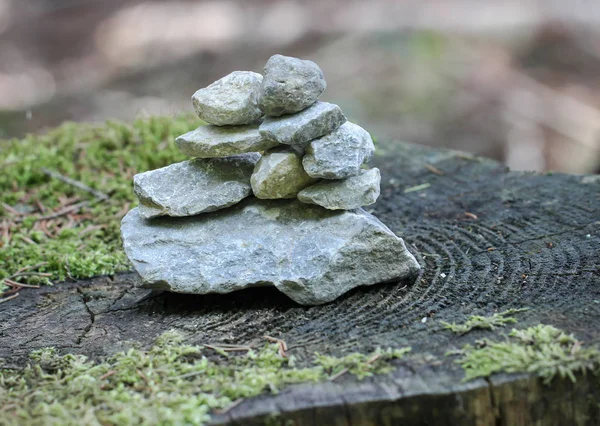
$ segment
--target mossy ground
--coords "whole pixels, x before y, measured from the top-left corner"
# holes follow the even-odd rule
[[[527,308],[520,309],[510,309],[499,313],[495,313],[489,317],[476,315],[470,316],[465,323],[461,324],[442,322],[440,323],[447,329],[458,334],[465,334],[474,329],[494,330],[499,327],[503,327],[507,324],[512,324],[517,322],[517,319],[511,316],[517,313],[523,312],[528,310]]]
[[[236,355],[218,354],[211,349],[184,344],[181,334],[169,332],[162,335],[148,352],[134,349],[116,355],[102,362],[89,361],[85,357],[73,355],[60,356],[52,349],[45,349],[31,353],[31,363],[21,371],[0,369],[0,425],[185,425],[200,425],[209,420],[211,411],[229,407],[239,399],[257,395],[265,391],[276,393],[284,386],[293,383],[322,381],[346,371],[360,379],[375,374],[385,373],[394,369],[389,360],[402,357],[409,349],[377,351],[370,355],[354,354],[339,358],[315,354],[312,366],[295,369],[293,357],[285,357],[278,344],[269,343],[261,348]]]
[[[555,377],[568,378],[575,383],[577,374],[592,374],[600,376],[600,350],[596,347],[586,347],[574,336],[550,325],[540,324],[526,329],[514,329],[502,340],[493,340],[486,338],[476,341],[475,345],[467,344],[462,350],[449,352],[448,355],[460,355],[456,361],[465,371],[465,381],[500,373],[529,373],[542,378],[545,384],[549,384]],[[508,316],[528,309],[511,309],[488,317],[480,316],[470,316],[464,324],[455,324],[441,323],[445,328],[459,334],[464,334],[474,329],[483,329],[492,330],[510,323],[517,323],[516,318]]]
[[[102,125],[66,123],[46,134],[28,136],[22,140],[0,141],[0,294],[8,288],[4,278],[31,285],[46,284],[70,278],[85,278],[103,274],[109,274],[129,268],[121,246],[119,234],[120,219],[136,202],[132,189],[132,176],[139,172],[157,168],[186,159],[175,146],[174,139],[179,135],[201,124],[198,119],[191,116],[138,119],[131,125],[112,121]],[[55,177],[50,176],[48,172],[62,175],[108,195],[106,200]]]

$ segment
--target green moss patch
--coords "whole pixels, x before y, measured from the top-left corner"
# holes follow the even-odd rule
[[[229,355],[224,352],[185,344],[180,334],[170,332],[162,335],[149,351],[134,349],[116,355],[102,362],[94,362],[77,355],[59,356],[54,349],[42,349],[31,354],[31,363],[21,371],[0,369],[0,423],[4,425],[180,425],[185,424],[200,425],[209,420],[211,412],[229,407],[241,398],[247,398],[266,392],[276,393],[284,386],[294,383],[323,381],[347,372],[360,378],[393,370],[389,360],[402,357],[409,349],[378,351],[367,355],[354,354],[340,358],[316,354],[311,366],[296,369],[293,356],[286,357],[281,354],[281,346],[275,343],[237,355]]]
[[[0,293],[8,289],[11,281],[32,285],[47,284],[68,278],[85,278],[103,274],[111,274],[128,268],[128,263],[121,248],[119,228],[121,218],[136,202],[132,189],[132,176],[139,172],[154,169],[185,159],[175,146],[174,140],[177,136],[198,126],[199,120],[191,116],[170,118],[151,118],[138,120],[130,125],[110,121],[103,126],[67,123],[44,135],[31,135],[22,140],[0,141],[0,289]],[[12,283],[13,293],[19,287]]]
[[[486,317],[484,316],[470,316],[465,323],[461,324],[442,322],[440,323],[447,329],[458,334],[465,334],[475,329],[494,330],[499,327],[503,327],[507,324],[517,323],[516,318],[509,316],[529,310],[526,308],[521,309],[510,309],[499,313],[495,313],[491,316]]]
[[[584,347],[581,341],[550,325],[539,325],[518,331],[514,328],[504,341],[494,341],[486,339],[477,342],[474,346],[466,345],[461,352],[461,356],[456,362],[464,368],[466,381],[481,377],[487,377],[496,373],[529,373],[541,377],[546,385],[556,377],[568,378],[575,382],[577,373],[584,374],[588,373],[600,375],[600,349],[593,347]]]

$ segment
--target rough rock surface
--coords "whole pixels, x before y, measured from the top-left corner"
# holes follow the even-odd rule
[[[250,153],[236,156],[214,159],[196,159],[173,164],[162,168],[134,175],[134,191],[140,200],[139,213],[143,218],[151,218],[159,216],[189,216],[228,207],[251,195],[250,179],[254,166],[261,156],[256,153]]]
[[[356,175],[360,172],[362,164],[369,161],[373,155],[375,149],[372,139],[367,131],[355,124],[347,122],[333,132],[310,142],[306,149],[306,154],[303,158],[303,165],[306,172],[313,178],[342,179]]]
[[[373,168],[369,170],[361,170],[359,174],[343,180],[328,180],[322,181],[304,189],[298,193],[297,198],[304,203],[315,204],[333,210],[348,210],[375,203],[380,194],[380,184],[381,178],[379,169]]]
[[[330,103],[317,101],[316,103],[296,114],[277,117],[272,117],[266,116],[259,128],[259,132],[263,138],[287,145],[291,146],[298,151],[303,153],[307,144],[314,139],[333,132],[347,120],[339,106]]]
[[[277,116],[298,112],[312,105],[319,97],[326,88],[326,83],[322,71],[314,62],[276,54],[269,59],[264,68],[264,77],[259,98],[259,107],[266,115]]]
[[[299,191],[308,186],[316,182],[316,180],[307,175],[302,166],[302,157],[296,152],[290,149],[277,149],[268,152],[259,160],[254,169],[251,179],[252,190],[255,196],[261,199],[270,199],[295,198]]]
[[[136,207],[123,218],[121,231],[126,253],[141,277],[144,286],[184,293],[226,293],[247,287],[273,285],[296,302],[309,305],[328,302],[355,287],[399,279],[416,274],[420,267],[414,257],[406,250],[403,240],[395,235],[375,217],[360,209],[349,211],[331,211],[294,200],[261,200],[249,198],[232,207],[215,212],[186,218],[161,217],[149,222],[142,219]]]
[[[184,134],[180,136],[176,139],[176,143],[179,149],[185,154],[193,157],[206,158],[225,157],[250,152],[256,152],[266,150],[277,145],[277,143],[272,141],[266,140],[260,136],[258,129],[258,125],[236,126],[222,126],[206,125]]]
[[[258,106],[258,101],[263,75],[248,71],[236,71],[197,91],[192,95],[192,101],[195,111],[202,120],[214,125],[240,125],[257,123],[263,115]]]

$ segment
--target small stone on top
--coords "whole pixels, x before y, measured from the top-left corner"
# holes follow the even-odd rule
[[[314,62],[276,54],[270,58],[264,68],[264,78],[262,82],[259,100],[259,107],[266,115],[277,116],[299,112],[316,102],[325,89],[326,85],[322,71]]]

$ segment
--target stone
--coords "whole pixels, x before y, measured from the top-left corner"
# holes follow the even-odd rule
[[[330,302],[354,287],[398,280],[416,275],[420,267],[401,239],[376,218],[361,209],[349,211],[333,211],[291,200],[261,200],[251,197],[230,208],[206,214],[183,218],[160,217],[151,221],[142,219],[138,207],[131,210],[122,221],[121,232],[126,254],[141,277],[142,286],[146,287],[193,294],[225,293],[249,287],[273,285],[299,304],[312,305]]]
[[[206,158],[225,157],[250,152],[257,152],[266,150],[275,147],[278,143],[262,138],[258,131],[258,125],[236,126],[222,126],[206,125],[184,134],[180,136],[176,139],[176,144],[181,151],[185,154],[193,157]]]
[[[258,102],[263,76],[257,73],[248,71],[236,71],[197,91],[192,95],[192,102],[197,115],[203,120],[214,125],[245,125],[259,122],[263,114],[258,106]]]
[[[250,177],[254,167],[260,157],[256,152],[232,157],[209,159],[195,159],[173,164],[162,168],[134,175],[134,192],[140,201],[139,212],[140,216],[146,219],[165,215],[174,217],[195,215],[201,213],[209,212],[228,207],[237,203],[251,194]]]
[[[268,152],[259,160],[255,167],[250,180],[253,193],[258,199],[268,199],[295,198],[299,191],[308,186],[313,184],[317,181],[306,174],[303,168],[301,155],[289,149],[278,149]]]
[[[271,117],[267,116],[259,127],[259,132],[263,138],[274,141],[278,143],[291,146],[296,150],[303,153],[306,146],[311,140],[323,136],[332,132],[341,126],[347,120],[339,106],[330,103],[318,101],[311,106],[295,114],[276,117]]]
[[[375,203],[380,194],[380,184],[381,178],[379,169],[373,168],[369,170],[361,170],[359,174],[342,180],[324,180],[304,189],[298,193],[297,197],[299,201],[306,203],[319,205],[327,209],[334,210],[348,210],[370,205]]]
[[[310,142],[306,149],[306,153],[303,159],[303,166],[308,175],[314,178],[335,179],[343,179],[356,175],[360,172],[362,164],[369,161],[373,155],[375,148],[371,137],[367,131],[355,124],[346,122],[335,131],[329,134]]]
[[[264,78],[262,82],[259,100],[259,107],[267,116],[278,116],[298,112],[314,104],[326,88],[326,83],[322,71],[314,62],[276,54],[269,59],[264,68]]]

